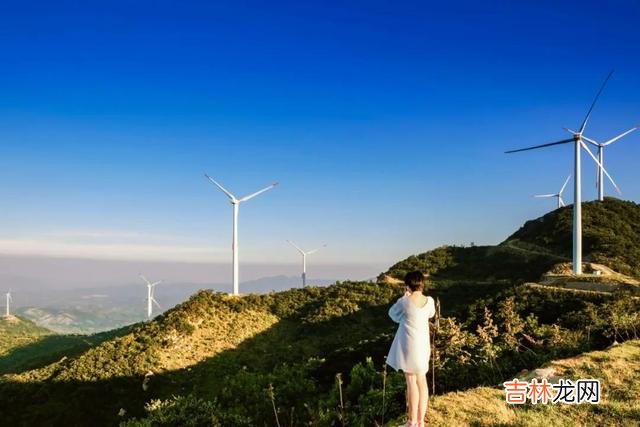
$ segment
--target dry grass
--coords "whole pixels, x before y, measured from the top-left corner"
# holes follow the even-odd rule
[[[553,405],[526,405],[518,406],[506,404],[503,388],[480,387],[463,392],[448,393],[431,399],[428,417],[428,425],[437,426],[587,426],[640,426],[640,340],[633,340],[606,350],[587,353],[576,357],[551,362],[544,367],[553,369],[558,376],[568,379],[591,378],[600,379],[602,386],[602,396],[600,405],[585,403],[578,405],[557,404]],[[400,425],[402,420],[396,420],[387,425]]]
[[[544,274],[540,282],[543,285],[569,289],[583,290],[587,291],[612,292],[619,290],[628,290],[634,293],[640,294],[640,281],[615,271],[610,268],[600,264],[590,263],[584,263],[583,267],[585,274],[577,276],[572,273],[571,263],[563,263],[555,265],[549,272]],[[599,272],[599,275],[595,275],[594,272]]]
[[[158,356],[160,361],[158,365],[158,370],[174,370],[190,366],[209,358],[225,350],[234,348],[243,341],[256,335],[266,330],[278,322],[279,318],[272,314],[250,310],[240,312],[224,313],[212,316],[204,325],[194,325],[196,328],[193,334],[187,337],[177,337],[171,346],[160,351]]]

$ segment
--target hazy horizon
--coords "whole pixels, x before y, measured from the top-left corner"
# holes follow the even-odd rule
[[[98,287],[114,287],[131,284],[141,284],[138,274],[143,274],[151,280],[162,280],[166,283],[185,283],[218,286],[230,283],[230,263],[202,263],[99,260],[73,258],[12,256],[0,255],[0,290],[6,291],[10,289],[17,295],[22,285],[32,289],[40,287],[44,289],[76,289]],[[308,268],[308,279],[357,280],[372,279],[391,265],[365,264],[323,264],[310,261]],[[287,264],[273,263],[267,264],[243,263],[240,278],[241,282],[276,276],[300,276],[300,264]]]

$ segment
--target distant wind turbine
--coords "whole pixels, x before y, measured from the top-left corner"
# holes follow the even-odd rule
[[[514,150],[506,151],[506,153],[512,153],[525,151],[574,142],[574,193],[573,216],[573,274],[582,274],[582,230],[581,189],[581,151],[583,148],[596,163],[601,171],[605,174],[619,193],[619,189],[609,174],[599,161],[589,149],[583,141],[584,137],[583,134],[591,114],[596,103],[613,73],[612,70],[605,79],[595,97],[585,117],[580,126],[578,131],[567,130],[572,133],[572,138],[535,146]]]
[[[571,177],[571,175],[569,175],[565,181],[559,192],[555,194],[550,194],[536,195],[533,197],[538,198],[549,198],[553,197],[557,199],[557,206],[558,208],[566,206],[562,197],[563,192]]]
[[[140,274],[140,278],[147,284],[147,316],[150,320],[152,316],[153,303],[155,303],[158,308],[161,309],[159,303],[155,300],[154,295],[154,290],[155,286],[161,283],[161,281],[159,281],[152,283],[148,280],[147,280],[145,276],[141,275]]]
[[[12,299],[11,292],[7,292],[6,295],[6,316],[9,317],[10,315],[10,304],[12,301]]]
[[[603,170],[604,162],[603,158],[604,154],[604,147],[609,145],[634,131],[639,127],[634,125],[634,127],[621,134],[614,137],[603,143],[599,143],[593,139],[583,136],[583,139],[597,147],[598,151],[597,155],[599,163],[597,166],[597,174],[596,183],[598,191],[598,200],[603,202],[604,198],[604,189]],[[571,132],[570,130],[567,131]]]
[[[289,240],[286,241],[293,246],[302,256],[302,286],[305,287],[306,285],[306,265],[307,256],[314,253],[318,251],[322,248],[328,246],[325,244],[319,248],[314,249],[309,251],[304,251],[293,242]]]
[[[276,182],[263,189],[239,199],[237,198],[220,184],[211,178],[209,175],[205,174],[206,178],[223,192],[229,199],[233,207],[233,226],[232,249],[232,273],[233,295],[239,295],[239,276],[238,274],[239,270],[238,247],[238,213],[240,204],[253,198],[273,188],[279,184]]]

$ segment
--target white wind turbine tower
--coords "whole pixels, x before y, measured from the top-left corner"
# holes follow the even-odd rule
[[[7,292],[6,295],[6,316],[9,317],[10,315],[10,304],[12,301],[12,299],[11,292]]]
[[[306,285],[306,276],[307,256],[314,253],[315,253],[321,249],[322,248],[328,246],[325,244],[319,248],[314,249],[309,251],[304,251],[293,242],[289,240],[286,241],[293,246],[302,256],[302,268],[303,266],[302,275],[302,286],[305,287]]]
[[[574,192],[573,215],[573,274],[582,274],[582,212],[581,205],[582,201],[581,194],[581,149],[585,150],[611,182],[619,193],[621,192],[611,177],[599,161],[584,143],[583,139],[586,140],[583,135],[586,126],[595,105],[605,86],[613,73],[612,70],[605,79],[595,97],[585,117],[580,126],[578,131],[567,130],[572,133],[572,138],[526,148],[507,151],[506,153],[513,153],[569,143],[574,142]]]
[[[155,300],[154,295],[154,290],[155,286],[161,283],[161,281],[159,281],[152,283],[148,280],[147,280],[145,276],[141,275],[140,274],[140,278],[147,284],[147,316],[150,320],[152,316],[153,303],[155,303],[157,307],[161,309],[159,303]]]
[[[604,148],[609,145],[639,128],[635,125],[634,127],[621,134],[602,143],[598,143],[598,142],[583,135],[583,139],[597,147],[598,151],[597,155],[599,163],[597,167],[597,174],[596,183],[598,191],[598,200],[603,202],[604,198],[604,191],[603,168],[604,162],[603,158],[604,154]],[[567,131],[571,132],[570,130]]]
[[[263,189],[239,199],[237,198],[220,184],[205,173],[205,177],[221,190],[225,194],[227,195],[233,207],[233,226],[232,249],[232,273],[233,295],[239,295],[239,277],[238,273],[239,269],[238,248],[238,213],[240,204],[253,198],[273,188],[279,184],[276,182]]]
[[[571,175],[569,175],[565,181],[559,192],[555,194],[534,195],[535,198],[550,198],[552,197],[557,199],[557,208],[560,208],[565,206],[564,200],[563,200],[562,196],[563,192],[571,177]]]

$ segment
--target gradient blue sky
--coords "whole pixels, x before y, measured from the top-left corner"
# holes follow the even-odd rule
[[[9,254],[174,261],[223,262],[228,261],[232,210],[225,197],[203,179],[206,171],[233,191],[244,195],[277,180],[280,187],[240,207],[242,260],[254,263],[291,263],[299,261],[284,239],[293,239],[306,248],[329,243],[315,263],[386,266],[408,255],[446,243],[498,243],[526,220],[552,209],[553,201],[531,199],[531,194],[556,191],[572,167],[570,145],[508,157],[503,150],[565,138],[561,126],[577,127],[603,77],[613,67],[617,71],[597,106],[587,133],[596,138],[608,137],[640,122],[639,3],[634,1],[594,2],[450,2],[289,2],[128,2],[3,2],[0,11],[0,253]],[[640,131],[610,147],[605,163],[628,199],[640,200]],[[584,155],[584,198],[595,198],[595,168]]]

